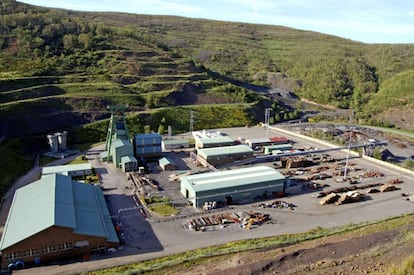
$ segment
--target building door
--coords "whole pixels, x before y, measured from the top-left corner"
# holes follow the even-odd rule
[[[225,204],[228,205],[232,203],[232,196],[230,195],[231,196],[226,196],[225,199]]]
[[[185,196],[187,198],[189,198],[189,193],[188,189],[186,189]]]

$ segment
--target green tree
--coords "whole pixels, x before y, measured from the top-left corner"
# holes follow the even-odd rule
[[[376,147],[373,151],[373,153],[372,157],[376,159],[382,160],[382,155],[379,149],[377,148]]]
[[[64,34],[63,41],[64,49],[68,51],[73,51],[73,50],[77,45],[77,36],[76,36],[72,34],[66,34],[65,36]]]

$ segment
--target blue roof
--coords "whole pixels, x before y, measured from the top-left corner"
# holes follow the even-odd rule
[[[136,134],[134,135],[135,139],[150,139],[157,138],[162,139],[162,138],[161,134],[157,133],[151,133],[147,134]]]
[[[102,191],[98,186],[85,184],[72,181],[70,177],[57,174],[51,174],[43,177],[39,180],[16,190],[0,243],[0,251],[28,238],[44,230],[53,226],[72,228],[74,233],[106,238],[110,242],[119,242],[111,220]]]

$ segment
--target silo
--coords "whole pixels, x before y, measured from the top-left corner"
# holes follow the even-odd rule
[[[65,151],[67,148],[67,131],[63,131],[65,132],[59,133],[56,134],[58,139],[59,149],[59,151]]]
[[[50,134],[48,135],[47,136],[49,145],[50,145],[51,152],[53,153],[57,153],[59,149],[58,146],[58,139],[56,134]]]

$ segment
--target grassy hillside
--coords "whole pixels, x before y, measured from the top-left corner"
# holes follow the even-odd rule
[[[194,127],[203,128],[246,125],[262,121],[265,108],[272,108],[271,123],[296,118],[299,114],[294,105],[286,106],[284,102],[263,95],[269,88],[294,92],[302,98],[343,108],[354,108],[360,121],[375,124],[391,124],[412,129],[413,125],[405,122],[410,115],[414,83],[407,81],[402,86],[401,81],[411,75],[414,62],[414,45],[369,45],[324,34],[277,26],[245,24],[167,16],[151,16],[130,14],[79,12],[37,7],[10,0],[0,2],[0,141],[0,149],[16,151],[7,140],[19,137],[43,136],[47,133],[102,120],[109,116],[106,106],[110,104],[127,104],[138,119],[132,119],[130,127],[142,132],[146,124],[156,131],[172,125],[175,132],[188,130],[190,110],[201,110]],[[77,129],[72,142],[95,142],[106,135],[92,127]],[[25,151],[29,162],[34,152],[48,147],[44,140],[39,147]],[[406,112],[394,112],[404,104]],[[2,172],[0,178],[11,179]],[[386,100],[392,97],[398,100]]]
[[[131,109],[141,111],[145,109],[181,105],[217,103],[251,103],[255,101],[247,90],[239,91],[244,97],[228,93],[235,89],[231,85],[243,83],[250,83],[294,91],[301,97],[324,104],[330,104],[344,108],[354,108],[362,119],[368,119],[373,113],[365,106],[378,91],[383,82],[412,67],[414,60],[414,45],[371,45],[313,32],[297,30],[280,26],[256,25],[165,16],[153,16],[113,13],[87,13],[41,8],[6,0],[1,3],[0,42],[0,112],[7,115],[0,123],[1,134],[23,134],[8,121],[8,116],[21,120],[21,110],[39,108],[45,119],[47,111],[39,106],[55,101],[57,107],[50,114],[52,126],[54,113],[63,109],[75,114],[73,124],[85,122],[85,112],[89,121],[107,116],[104,106],[108,104],[128,104]],[[45,129],[41,128],[28,131],[35,132]],[[389,108],[397,107],[394,103]]]
[[[408,70],[401,73],[397,74],[383,82],[379,90],[366,106],[367,109],[374,123],[381,124],[380,121],[385,121],[390,124],[406,125],[405,128],[414,129],[414,122],[412,119],[414,116],[414,70]]]

